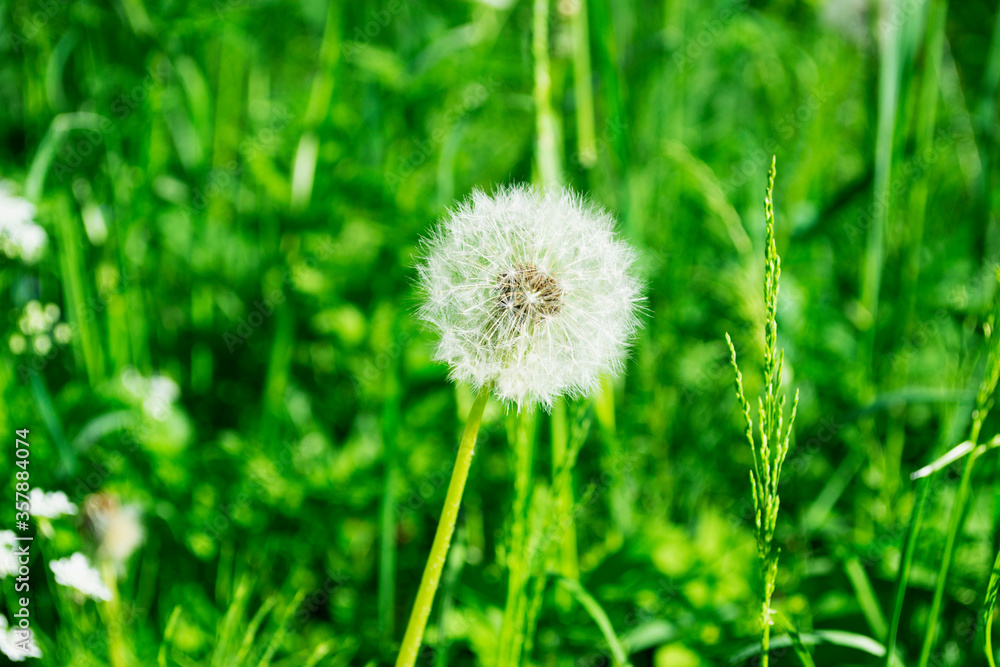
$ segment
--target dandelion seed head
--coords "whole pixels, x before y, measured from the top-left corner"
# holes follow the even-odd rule
[[[441,335],[434,358],[449,364],[452,378],[479,387],[490,384],[499,398],[519,405],[540,403],[548,407],[559,395],[582,396],[595,390],[602,374],[621,373],[629,342],[638,327],[637,309],[641,299],[641,284],[634,272],[635,252],[616,235],[614,218],[567,190],[537,191],[524,186],[509,186],[491,195],[478,191],[449,214],[425,244],[424,257],[418,268],[424,302],[419,314]]]

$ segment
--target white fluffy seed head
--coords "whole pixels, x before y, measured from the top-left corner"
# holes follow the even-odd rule
[[[602,374],[621,373],[628,345],[638,326],[637,310],[641,299],[641,284],[634,272],[635,252],[616,235],[614,218],[567,190],[542,192],[518,185],[501,188],[492,196],[478,191],[445,218],[434,234],[425,242],[424,257],[418,268],[424,300],[419,314],[441,334],[435,358],[450,365],[451,377],[477,388],[491,384],[498,398],[521,405],[540,403],[549,408],[559,395],[581,396],[595,391]]]

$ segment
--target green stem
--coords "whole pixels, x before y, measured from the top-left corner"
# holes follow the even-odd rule
[[[978,448],[970,454],[962,477],[951,513],[948,532],[935,587],[933,599],[919,662],[919,667],[927,667],[934,641],[943,600],[944,588],[957,539],[963,520],[966,506],[971,490],[971,473],[979,454]]]
[[[553,407],[551,420],[553,488],[556,494],[555,505],[558,516],[566,516],[568,521],[559,544],[559,573],[570,579],[578,579],[579,571],[575,526],[572,517],[573,491],[571,481],[572,471],[567,469],[564,474],[570,479],[561,484],[557,477],[564,466],[567,457],[568,435],[566,400],[560,396]],[[565,589],[559,589],[556,599],[562,610],[569,610],[571,603],[571,596]]]
[[[865,317],[864,362],[869,367],[869,376],[862,388],[864,402],[868,402],[876,392],[875,359],[874,346],[880,288],[885,251],[885,239],[889,218],[890,194],[900,82],[901,60],[899,41],[901,28],[890,22],[879,43],[878,98],[872,211],[874,215],[868,233],[864,259],[860,300]]]
[[[991,580],[986,602],[987,608],[984,631],[985,641],[985,652],[990,667],[996,667],[992,643],[992,626],[995,610],[996,598],[990,599],[990,595],[996,596],[995,585],[995,581],[1000,571],[1000,552],[998,552],[991,574]]]
[[[508,555],[509,582],[501,633],[497,663],[498,667],[520,664],[520,655],[522,644],[518,637],[524,633],[524,616],[526,611],[525,590],[530,569],[527,560],[527,510],[531,478],[532,463],[531,459],[533,423],[531,414],[527,410],[518,415],[514,437],[515,445],[515,495],[512,514],[510,551]]]
[[[489,386],[484,386],[479,392],[472,407],[464,429],[452,476],[449,485],[437,530],[422,578],[396,663],[396,667],[411,667],[415,664],[423,635],[443,569],[457,520],[459,508],[473,458],[476,439],[490,392]]]
[[[100,564],[101,577],[111,592],[111,599],[101,605],[101,610],[105,626],[108,630],[107,635],[109,660],[112,667],[126,667],[129,661],[129,653],[124,641],[124,634],[121,630],[121,602],[117,584],[117,579],[113,565],[108,560]],[[115,627],[119,628],[117,632],[109,630]]]
[[[768,620],[764,621],[762,633],[761,654],[761,663],[762,667],[768,667],[769,661],[769,638],[770,624]]]
[[[886,646],[885,667],[890,667],[894,660],[895,648],[898,636],[898,628],[901,617],[908,579],[912,563],[917,538],[921,526],[923,514],[933,478],[933,475],[923,482],[918,501],[916,506],[913,510],[903,545],[901,561],[897,575],[895,603]]]
[[[606,613],[598,601],[576,580],[564,578],[560,578],[557,582],[571,593],[598,626],[612,654],[613,662],[617,667],[629,667],[628,653],[625,645],[617,635]]]
[[[587,0],[580,0],[578,9],[572,19],[572,25],[574,48],[573,54],[574,94],[576,105],[577,135],[577,147],[579,163],[588,169],[596,164],[597,156],[594,107],[587,8]]]
[[[920,156],[929,154],[933,149],[937,104],[940,96],[939,77],[939,63],[942,57],[948,4],[946,0],[933,0],[929,9],[923,73],[920,85],[920,101],[917,111],[914,154]],[[901,321],[903,334],[908,338],[913,335],[913,316],[916,307],[928,196],[930,187],[930,168],[921,171],[910,188],[908,207],[908,241],[903,253],[905,258],[901,289],[904,305]],[[903,458],[907,409],[905,405],[890,414],[892,420],[887,438],[885,480],[883,498],[887,507],[893,507]],[[887,369],[893,374],[890,380],[897,387],[908,386],[909,355],[899,355],[896,367]]]
[[[557,188],[561,180],[560,153],[558,149],[558,123],[551,104],[552,75],[550,66],[548,33],[549,7],[549,0],[534,0],[533,11],[533,35],[532,48],[534,60],[534,98],[536,109],[537,157],[541,183],[546,188]]]

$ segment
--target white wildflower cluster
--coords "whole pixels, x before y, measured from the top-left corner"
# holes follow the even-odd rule
[[[0,182],[0,251],[9,258],[20,259],[29,265],[39,260],[47,242],[47,235],[43,228],[34,222],[35,206],[27,200],[13,195],[9,184]]]
[[[0,579],[18,574],[18,560],[13,550],[16,540],[16,536],[14,532],[10,530],[2,530],[0,533]]]
[[[165,421],[180,395],[180,388],[174,380],[164,375],[144,376],[134,368],[130,367],[122,374],[122,381],[125,388],[132,396],[140,401],[145,415],[159,421]]]
[[[538,403],[548,406],[561,394],[584,395],[596,390],[601,375],[621,373],[628,345],[639,324],[636,311],[641,300],[641,284],[634,272],[635,252],[616,235],[614,218],[567,190],[542,192],[523,186],[504,187],[491,196],[476,190],[468,201],[450,213],[425,245],[425,257],[418,268],[425,301],[419,314],[441,334],[435,358],[450,365],[452,378],[478,387],[492,385],[498,398],[520,405]]]
[[[42,305],[38,300],[32,300],[27,303],[18,320],[18,331],[12,334],[8,342],[11,350],[16,356],[30,352],[43,356],[48,355],[53,347],[53,342],[64,345],[69,342],[72,337],[72,328],[64,322],[59,322],[61,313],[59,306],[53,303]]]
[[[68,557],[50,562],[49,566],[55,578],[57,584],[74,589],[82,596],[106,601],[111,600],[111,591],[102,579],[99,571],[91,565],[90,561],[84,554],[77,552]]]
[[[31,490],[29,497],[30,512],[33,516],[54,519],[65,515],[70,516],[77,514],[77,506],[70,501],[63,491],[46,492],[36,487]]]
[[[0,614],[0,652],[13,662],[21,662],[28,658],[42,658],[42,653],[35,642],[31,629],[11,628],[6,617]]]

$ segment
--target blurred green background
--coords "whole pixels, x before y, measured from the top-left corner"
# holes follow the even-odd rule
[[[723,665],[757,640],[758,577],[746,447],[723,333],[733,334],[752,401],[761,387],[764,184],[772,153],[777,155],[776,217],[783,272],[778,318],[787,385],[802,392],[794,443],[784,470],[776,544],[782,548],[775,607],[802,632],[841,630],[884,643],[904,535],[916,494],[908,475],[965,439],[985,357],[984,330],[1000,251],[997,88],[1000,77],[1000,20],[995,2],[829,0],[752,2],[544,0],[300,2],[277,0],[32,0],[0,3],[0,176],[8,193],[0,218],[13,216],[13,195],[32,201],[47,241],[36,258],[1,245],[2,342],[0,354],[2,470],[13,470],[14,429],[31,428],[31,486],[63,491],[81,507],[97,491],[141,509],[146,541],[115,573],[120,601],[82,604],[52,580],[48,561],[99,548],[78,517],[59,518],[35,541],[33,619],[45,665],[391,664],[433,535],[470,393],[431,360],[434,339],[414,318],[416,246],[448,206],[475,188],[520,181],[566,183],[614,212],[640,252],[649,310],[625,377],[615,385],[615,433],[593,427],[575,469],[580,580],[601,604],[637,666]],[[505,596],[506,527],[513,488],[505,415],[489,405],[458,532],[419,664],[492,665]],[[986,454],[973,475],[973,496],[951,569],[933,665],[984,664],[981,609],[1000,535],[996,455]],[[960,466],[941,472],[928,498],[900,628],[900,658],[916,665]],[[551,592],[542,608],[532,665],[610,665],[602,633],[585,611]],[[825,641],[811,649],[818,665],[882,665],[862,648]],[[538,419],[537,484],[549,478],[548,418]],[[551,84],[548,110],[536,84],[536,65]],[[1,582],[6,616],[13,614],[13,580]],[[14,472],[3,479],[5,497],[14,498]],[[532,39],[539,15],[548,40]],[[537,148],[539,126],[555,143]],[[787,648],[775,664],[797,664]]]

